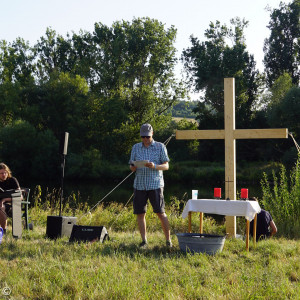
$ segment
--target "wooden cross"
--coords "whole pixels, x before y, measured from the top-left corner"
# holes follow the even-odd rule
[[[281,138],[288,138],[288,131],[286,128],[276,129],[235,129],[235,83],[234,78],[224,78],[224,120],[225,130],[180,130],[176,131],[176,139],[182,140],[195,139],[225,139],[225,193],[229,198],[231,200],[236,200],[236,139],[258,139]],[[226,232],[231,236],[235,237],[236,233],[236,217],[232,216],[226,216]]]

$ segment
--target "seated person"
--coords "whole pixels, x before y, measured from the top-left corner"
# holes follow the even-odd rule
[[[261,212],[257,214],[257,220],[256,239],[257,241],[261,239],[265,239],[276,234],[277,232],[277,228],[272,218],[271,214],[267,211],[261,208]],[[250,223],[250,233],[252,237],[253,235],[253,225],[254,221],[253,219]]]
[[[18,183],[17,179],[13,177],[9,168],[6,164],[2,163],[0,163],[0,194],[8,190],[15,190],[20,189],[19,183]],[[0,225],[3,229],[3,232],[6,233],[7,221],[7,217],[11,215],[10,211],[11,207],[9,204],[12,200],[11,198],[4,198],[0,199]]]

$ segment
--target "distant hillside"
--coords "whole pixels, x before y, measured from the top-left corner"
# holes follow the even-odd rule
[[[172,120],[176,122],[177,123],[182,120],[184,119],[185,120],[189,121],[193,123],[198,124],[198,121],[193,118],[185,117],[172,117]]]
[[[172,113],[172,117],[183,118],[191,118],[193,119],[197,116],[195,115],[197,114],[193,113],[193,109],[197,106],[198,101],[180,101],[179,103],[174,106],[171,112]]]

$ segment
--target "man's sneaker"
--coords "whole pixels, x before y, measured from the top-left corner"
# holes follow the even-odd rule
[[[166,245],[168,248],[172,248],[173,246],[171,240],[167,240],[169,241],[166,241]]]
[[[142,241],[139,245],[140,248],[147,248],[148,243],[146,242],[148,241],[143,240],[145,241]]]

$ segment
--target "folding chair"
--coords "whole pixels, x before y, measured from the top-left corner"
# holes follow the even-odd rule
[[[21,201],[22,207],[22,213],[23,211],[22,217],[24,217],[25,223],[25,224],[24,228],[28,230],[31,229],[32,229],[32,224],[30,223],[29,222],[28,207],[30,203],[29,201],[30,189],[28,188],[21,188],[22,196],[23,196],[23,200]]]

